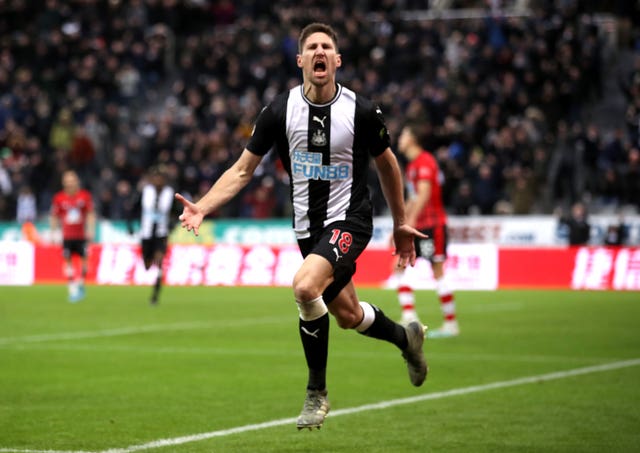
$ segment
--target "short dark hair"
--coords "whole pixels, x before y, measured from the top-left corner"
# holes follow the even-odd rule
[[[337,35],[333,28],[327,24],[315,22],[307,25],[302,30],[298,42],[298,52],[301,53],[306,40],[311,34],[319,32],[323,33],[329,36],[333,42],[337,52],[338,48],[338,40]]]
[[[149,176],[154,177],[152,176],[157,176],[166,177],[167,175],[167,169],[165,165],[161,164],[157,164],[149,168]]]
[[[406,123],[404,127],[411,133],[415,139],[417,143],[421,143],[425,137],[425,129],[423,123],[413,120]]]

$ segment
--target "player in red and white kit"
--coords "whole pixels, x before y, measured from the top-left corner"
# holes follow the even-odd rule
[[[87,271],[87,242],[93,240],[96,222],[92,195],[88,191],[81,188],[78,175],[73,170],[66,170],[62,176],[62,190],[55,194],[53,199],[50,218],[50,223],[54,238],[57,237],[57,231],[61,226],[62,232],[62,238],[64,265],[64,273],[68,280],[69,294],[69,301],[76,302],[82,299],[85,295],[84,282]],[[81,261],[81,270],[80,275],[76,275],[72,260],[74,255],[79,256]]]
[[[406,220],[407,224],[428,235],[427,239],[415,237],[416,254],[430,261],[436,283],[436,289],[444,319],[444,323],[440,328],[428,331],[427,336],[431,338],[455,336],[459,334],[459,328],[456,316],[453,292],[445,278],[444,272],[447,244],[447,218],[442,199],[441,186],[443,176],[435,158],[421,147],[419,140],[419,125],[409,124],[403,128],[399,137],[398,148],[408,161],[405,171],[405,177],[409,196],[406,205]],[[415,295],[409,281],[404,277],[404,268],[396,268],[398,283],[398,296],[402,311],[402,323],[408,323],[418,319],[415,307]]]

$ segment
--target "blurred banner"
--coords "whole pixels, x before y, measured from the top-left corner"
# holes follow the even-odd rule
[[[450,243],[460,244],[471,243],[485,243],[506,246],[551,246],[566,245],[568,231],[552,216],[450,216],[448,223]],[[178,226],[174,228],[170,236],[170,243],[177,244],[295,245],[295,238],[289,219],[254,220],[250,219],[217,219],[204,221],[197,237]],[[630,245],[640,245],[640,216],[595,215],[588,218],[591,226],[590,237],[590,245],[603,245],[608,226],[624,224],[628,237],[626,243]],[[125,221],[102,220],[97,224],[96,241],[103,244],[136,244],[140,241],[137,233],[129,234]],[[387,217],[376,217],[374,221],[374,229],[369,248],[382,249],[387,248],[392,229],[392,220]],[[26,239],[24,227],[14,222],[0,222],[0,240],[11,241]],[[41,244],[51,243],[53,238],[47,222],[40,221],[35,224],[35,234],[31,234]],[[139,231],[136,224],[133,231]]]
[[[29,285],[34,283],[35,275],[35,247],[31,242],[23,241],[0,241],[0,285]]]
[[[501,288],[580,289],[597,290],[640,290],[640,247],[553,247],[541,248],[519,247],[500,247],[493,244],[451,244],[445,271],[455,289],[493,290]],[[164,278],[167,285],[240,286],[289,286],[302,260],[296,245],[185,244],[170,246],[164,265]],[[43,283],[63,283],[61,248],[57,246],[37,245],[24,241],[0,242],[0,285],[25,285]],[[158,269],[145,270],[136,244],[94,244],[90,247],[88,282],[104,285],[151,285],[154,281]],[[368,248],[358,261],[358,270],[354,280],[359,285],[388,288],[396,287],[393,272],[394,258],[388,249]],[[433,289],[435,285],[429,263],[421,259],[408,272],[414,287],[421,289]]]

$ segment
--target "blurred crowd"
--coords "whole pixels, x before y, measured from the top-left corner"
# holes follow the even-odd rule
[[[585,200],[605,207],[640,206],[640,159],[638,126],[640,122],[640,58],[636,70],[620,83],[628,99],[627,123],[612,131],[602,131],[584,112],[602,99],[606,41],[592,11],[579,1],[527,1],[527,14],[502,15],[488,8],[500,2],[485,2],[488,14],[476,19],[408,20],[403,12],[429,2],[392,0],[320,1],[215,0],[0,0],[0,220],[35,220],[46,214],[64,168],[74,168],[94,195],[100,218],[124,219],[132,196],[151,165],[164,164],[175,189],[193,199],[199,198],[240,153],[246,143],[259,110],[277,94],[301,81],[296,62],[298,32],[309,21],[324,21],[336,27],[344,66],[338,71],[339,82],[376,100],[384,112],[393,141],[406,121],[419,119],[424,125],[424,147],[435,154],[445,175],[444,202],[451,214],[509,214],[550,213],[559,206]],[[259,218],[289,216],[288,177],[276,159],[267,158],[243,194],[214,216]],[[371,187],[377,215],[384,215],[384,201],[372,169]]]

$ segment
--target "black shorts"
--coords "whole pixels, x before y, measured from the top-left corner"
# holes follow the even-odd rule
[[[152,260],[157,252],[161,252],[164,256],[167,250],[168,237],[152,237],[154,238],[142,239],[141,244],[142,256],[144,261],[147,262]]]
[[[437,227],[422,229],[419,231],[429,236],[425,239],[416,237],[415,242],[416,256],[425,258],[431,262],[444,262],[447,256],[446,251],[448,243],[447,225],[437,226]]]
[[[372,236],[372,227],[342,221],[333,223],[318,233],[309,238],[298,240],[298,245],[304,258],[312,253],[322,256],[330,262],[334,271],[334,280],[323,292],[324,303],[330,303],[350,281],[356,270],[356,260],[365,249]]]
[[[87,244],[86,240],[82,239],[64,239],[62,244],[63,248],[63,256],[66,260],[70,259],[73,255],[77,255],[83,258],[87,256],[86,244]]]

